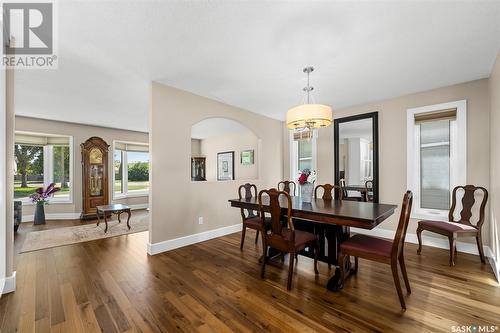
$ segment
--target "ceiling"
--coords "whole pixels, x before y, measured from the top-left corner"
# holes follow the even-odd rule
[[[237,1],[72,1],[58,0],[58,26],[57,33],[59,66],[57,70],[21,70],[16,75],[16,113],[23,115],[144,131],[148,130],[150,82],[154,80],[277,119],[284,119],[287,109],[301,102],[305,77],[301,69],[309,64],[316,68],[311,77],[316,102],[330,105],[335,109],[481,78],[488,77],[500,46],[500,1],[389,1],[385,2]]]

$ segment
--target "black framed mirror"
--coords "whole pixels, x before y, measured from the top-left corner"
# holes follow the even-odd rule
[[[334,144],[335,166],[335,184],[341,185],[344,198],[343,200],[379,202],[379,151],[378,128],[378,111],[369,113],[340,118],[334,120]]]

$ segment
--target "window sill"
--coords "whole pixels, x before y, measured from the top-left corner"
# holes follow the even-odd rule
[[[73,204],[73,201],[68,199],[69,200],[54,200],[48,201],[48,204],[46,205],[61,204]],[[28,200],[22,200],[14,199],[14,201],[20,201],[22,202],[22,206],[35,206],[36,204]]]
[[[444,211],[437,213],[417,212],[413,212],[411,215],[411,219],[420,220],[425,220],[444,221],[448,221],[448,211]]]
[[[146,197],[150,196],[148,195],[150,194],[146,192],[144,193],[135,193],[127,194],[115,195],[113,196],[113,200],[121,200],[129,198]]]

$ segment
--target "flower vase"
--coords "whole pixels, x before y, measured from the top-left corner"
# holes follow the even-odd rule
[[[310,203],[312,202],[313,192],[313,183],[308,182],[301,185],[300,186],[300,190],[302,201],[303,202]]]
[[[35,214],[34,217],[34,225],[39,225],[44,224],[46,223],[45,216],[44,207],[44,203],[42,202],[40,202],[36,204]]]

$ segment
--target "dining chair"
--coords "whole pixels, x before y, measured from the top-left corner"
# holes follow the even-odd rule
[[[280,190],[286,192],[292,196],[295,196],[296,194],[296,183],[293,181],[286,180],[284,181],[280,181],[278,184],[278,190]],[[279,188],[283,187],[282,188],[282,189]]]
[[[416,253],[421,254],[422,244],[421,232],[425,230],[433,232],[448,237],[450,246],[450,254],[449,265],[454,267],[456,254],[456,243],[457,237],[464,236],[475,237],[482,264],[486,262],[484,254],[481,235],[481,231],[485,215],[485,208],[488,197],[488,192],[485,188],[472,185],[466,185],[464,186],[458,186],[453,189],[452,196],[452,204],[448,216],[448,221],[443,221],[423,220],[418,222],[417,235],[419,243],[419,247]],[[472,214],[472,210],[476,202],[475,195],[478,190],[483,193],[479,209],[479,218],[476,224],[471,223]],[[455,220],[454,214],[457,204],[457,196],[458,190],[463,190],[463,196],[461,202],[462,208],[460,212],[460,218]]]
[[[365,187],[366,191],[365,195],[366,201],[371,202],[373,202],[373,180],[369,180],[365,182]]]
[[[357,234],[340,244],[340,253],[339,264],[341,272],[342,281],[345,281],[346,275],[346,271],[345,260],[349,258],[348,256],[354,256],[355,262],[354,273],[358,271],[358,258],[362,258],[387,264],[391,266],[394,281],[402,309],[406,309],[406,306],[400,282],[398,271],[398,261],[401,270],[407,291],[410,295],[411,290],[404,260],[404,248],[405,238],[409,222],[412,204],[412,191],[407,191],[403,198],[401,212],[399,221],[395,236],[392,241],[362,234]]]
[[[362,197],[360,196],[349,196],[348,190],[346,188],[346,184],[345,179],[340,179],[340,187],[342,190],[342,195],[343,199],[341,200],[352,201],[362,201]]]
[[[295,254],[304,249],[310,247],[314,248],[314,272],[318,274],[317,264],[319,251],[319,242],[317,236],[312,233],[298,230],[295,230],[293,221],[291,217],[292,207],[291,196],[286,192],[272,188],[269,190],[261,190],[258,195],[259,207],[262,223],[264,223],[266,209],[270,215],[270,219],[271,229],[263,233],[263,248],[264,256],[262,261],[261,276],[264,279],[268,246],[285,253],[289,253],[289,264],[288,271],[287,290],[291,290]],[[269,208],[265,209],[262,203],[262,198],[265,193],[269,198]],[[284,202],[287,206],[285,215],[283,213],[280,198],[284,198]],[[284,228],[282,220],[286,221],[286,225]]]
[[[252,229],[256,231],[255,243],[256,245],[258,241],[259,233],[265,231],[265,227],[269,228],[269,218],[263,226],[260,217],[260,213],[252,210],[241,208],[242,226],[242,232],[240,245],[240,249],[243,249],[246,233],[246,228]],[[257,197],[257,188],[255,184],[246,183],[246,184],[239,186],[238,191],[239,199],[249,199],[253,197]],[[244,190],[244,197],[242,194],[242,190]]]
[[[323,190],[323,194],[321,198],[324,200],[333,200],[335,191],[336,189],[339,194],[339,196],[338,200],[342,200],[343,196],[343,193],[341,187],[337,185],[325,184],[321,185],[317,185],[315,188],[314,193],[314,197],[318,199],[318,191],[321,187]]]

